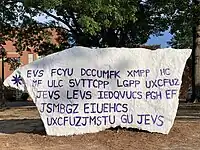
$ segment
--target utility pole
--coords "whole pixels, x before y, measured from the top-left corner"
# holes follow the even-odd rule
[[[200,101],[200,21],[199,16],[200,12],[197,12],[198,8],[200,5],[200,0],[193,0],[193,4],[194,8],[193,13],[193,42],[192,59],[192,101]]]

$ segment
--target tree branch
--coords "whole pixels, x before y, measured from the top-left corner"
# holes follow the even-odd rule
[[[58,21],[59,21],[63,23],[69,28],[72,33],[76,33],[74,29],[70,26],[68,22],[59,17],[56,16],[52,14],[47,11],[37,7],[36,9],[37,9],[42,12],[51,17]]]
[[[83,31],[81,29],[80,25],[79,25],[75,16],[73,12],[69,11],[69,13],[73,21],[74,25],[75,25],[77,30],[81,33],[83,33]]]
[[[5,4],[3,5],[7,5],[11,4],[11,5],[19,2],[23,3],[25,1],[21,0],[13,0],[9,1],[6,1],[2,2]]]

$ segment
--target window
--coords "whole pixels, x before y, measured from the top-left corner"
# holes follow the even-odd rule
[[[28,54],[28,63],[30,63],[34,61],[34,59],[33,54]]]

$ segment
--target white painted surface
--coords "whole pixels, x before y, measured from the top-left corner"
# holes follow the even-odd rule
[[[182,75],[186,62],[192,51],[188,49],[160,49],[155,51],[139,48],[132,49],[124,48],[91,49],[82,47],[75,47],[70,49],[50,55],[18,69],[10,76],[5,80],[4,85],[14,87],[23,90],[27,90],[34,101],[39,111],[48,135],[54,135],[58,136],[98,132],[107,128],[119,126],[130,128],[137,128],[159,133],[168,134],[174,122],[178,106],[178,99]],[[109,78],[105,77],[101,77],[81,75],[84,69],[95,69],[102,71],[107,71],[111,74]],[[20,76],[22,80],[13,80],[16,75],[17,79]],[[94,86],[88,87],[89,80]],[[72,76],[67,74],[69,68],[69,73],[73,70]],[[55,81],[54,87],[49,86]],[[114,93],[114,97],[108,96]],[[165,74],[161,73],[164,68]],[[147,86],[151,83],[151,87]],[[129,98],[130,92],[132,96]],[[93,70],[93,75],[96,72]],[[53,111],[52,106],[55,106]]]

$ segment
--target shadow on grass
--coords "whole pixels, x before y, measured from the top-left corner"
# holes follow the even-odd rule
[[[30,133],[42,135],[46,135],[45,129],[43,124],[42,120],[38,119],[13,119],[9,120],[0,120],[0,133],[8,134],[21,133]]]

